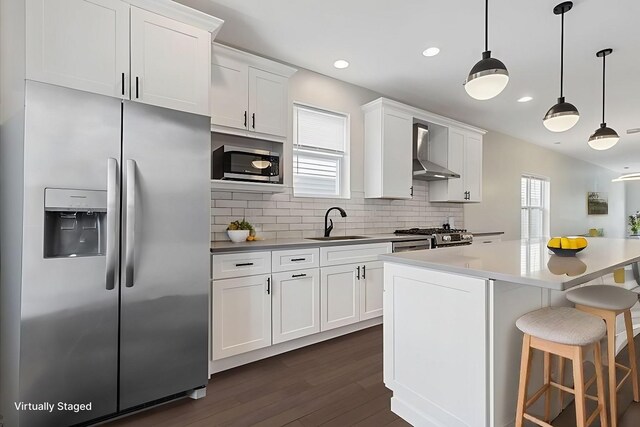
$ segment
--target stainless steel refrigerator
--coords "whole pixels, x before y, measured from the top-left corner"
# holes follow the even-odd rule
[[[210,118],[40,83],[26,81],[25,108],[22,277],[10,286],[19,286],[19,348],[2,349],[3,357],[18,358],[19,382],[12,399],[24,403],[54,403],[53,411],[17,410],[20,426],[61,426],[82,423],[136,408],[148,403],[181,395],[206,385],[208,374],[208,289],[210,225]],[[59,403],[92,404],[88,410],[60,410]]]

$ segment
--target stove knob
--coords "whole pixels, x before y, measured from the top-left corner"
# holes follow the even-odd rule
[[[451,241],[451,237],[450,235],[446,235],[442,237],[442,240],[445,241]]]

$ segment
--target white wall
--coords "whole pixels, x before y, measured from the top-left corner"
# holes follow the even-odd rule
[[[363,159],[364,145],[364,115],[361,106],[382,96],[373,91],[320,74],[304,69],[300,69],[290,80],[289,91],[290,106],[295,102],[306,104],[329,110],[345,113],[350,116],[350,143],[351,191],[364,191]],[[285,182],[291,183],[291,168],[287,168]],[[289,148],[285,160],[287,165],[291,164],[288,160],[291,153]],[[288,142],[292,141],[291,134]]]
[[[324,227],[324,216],[326,209],[332,206],[342,206],[347,211],[348,217],[343,219],[334,213],[332,217],[335,224],[334,235],[390,233],[397,229],[416,227],[435,227],[447,222],[450,217],[454,217],[456,227],[462,227],[464,222],[462,205],[453,203],[429,203],[428,198],[428,187],[425,182],[415,181],[414,199],[410,200],[392,200],[364,199],[364,117],[361,106],[382,96],[376,92],[304,69],[300,69],[290,80],[289,91],[289,109],[294,102],[306,104],[329,110],[345,113],[350,116],[350,175],[351,199],[302,198],[293,196],[291,187],[292,179],[292,129],[291,122],[288,140],[284,147],[283,161],[285,173],[284,182],[288,187],[284,193],[269,194],[228,192],[212,190],[211,221],[212,240],[226,240],[226,227],[230,221],[244,217],[256,227],[259,235],[265,238],[301,238],[321,235]]]
[[[552,235],[569,235],[586,233],[589,228],[603,228],[607,237],[625,237],[625,195],[624,186],[619,183],[612,183],[611,179],[619,175],[611,171],[594,165],[518,139],[510,136],[490,131],[484,136],[483,161],[483,202],[476,204],[467,204],[464,208],[465,227],[472,231],[505,231],[504,240],[520,238],[520,178],[522,174],[531,174],[545,177],[550,180],[550,231]],[[609,201],[609,215],[587,215],[586,200],[588,191],[608,192]]]
[[[630,181],[625,183],[624,182],[626,193],[626,216],[634,214],[638,211],[640,211],[640,181]]]

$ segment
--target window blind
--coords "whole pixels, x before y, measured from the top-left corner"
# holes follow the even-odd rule
[[[344,164],[346,156],[347,146],[348,119],[345,115],[303,106],[294,105],[294,121],[293,178],[294,195],[312,197],[342,197],[344,180],[343,174],[348,173]]]

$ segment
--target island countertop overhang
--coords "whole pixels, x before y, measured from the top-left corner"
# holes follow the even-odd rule
[[[422,268],[480,278],[505,281],[513,283],[562,291],[595,279],[627,265],[640,261],[640,240],[598,238],[589,240],[589,246],[574,257],[561,257],[550,255],[546,245],[547,239],[501,241],[490,245],[472,245],[381,255],[380,259],[385,262],[409,265]]]

